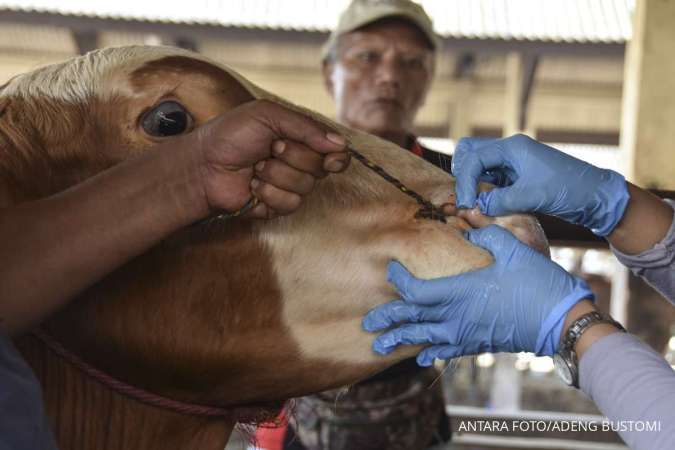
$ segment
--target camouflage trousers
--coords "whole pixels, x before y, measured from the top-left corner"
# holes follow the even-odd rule
[[[428,368],[393,378],[375,381],[369,380],[346,389],[328,391],[296,400],[291,423],[306,450],[423,450],[433,442],[441,420],[445,420],[441,380],[436,380],[438,373],[434,368]]]

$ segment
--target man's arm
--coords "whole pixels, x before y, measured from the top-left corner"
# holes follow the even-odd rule
[[[664,239],[673,222],[673,209],[663,200],[651,193],[627,182],[630,199],[621,220],[607,238],[612,247],[625,254],[637,254],[650,249]]]
[[[630,233],[627,226],[622,232],[621,240],[630,242],[630,235],[634,234],[635,241],[641,243],[644,248],[638,254],[626,250],[634,250],[638,248],[626,249],[625,245],[619,248],[620,243],[612,240],[612,250],[621,263],[631,269],[633,273],[642,277],[672,303],[675,303],[675,200],[657,200],[653,208],[653,217],[649,216],[650,211],[646,210],[642,214],[647,214],[642,222],[636,220]],[[657,213],[656,206],[666,209],[669,214]],[[661,230],[668,226],[665,233]],[[665,237],[658,238],[663,232]]]
[[[0,258],[4,262],[0,277],[1,318],[3,331],[13,333],[48,315],[90,284],[159,241],[178,228],[207,215],[208,209],[199,181],[199,173],[189,154],[182,145],[166,144],[153,149],[137,159],[123,163],[57,195],[41,200],[17,205],[0,211]]]

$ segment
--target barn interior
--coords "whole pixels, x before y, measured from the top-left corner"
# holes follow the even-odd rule
[[[435,78],[414,128],[426,146],[451,155],[456,141],[463,136],[500,137],[522,132],[593,164],[618,171],[635,184],[652,190],[662,197],[675,198],[675,26],[675,1],[645,0],[421,0],[441,38]],[[330,117],[335,117],[333,101],[325,89],[321,71],[321,48],[348,0],[193,0],[189,2],[87,2],[79,0],[0,0],[0,83],[18,74],[99,48],[135,44],[176,46],[196,51],[232,67],[263,88]],[[454,436],[450,448],[459,450],[532,449],[618,450],[627,448],[614,431],[543,432],[539,431],[459,430],[459,424],[472,420],[504,419],[590,422],[603,420],[600,412],[585,395],[562,384],[556,377],[551,358],[522,353],[517,355],[487,354],[438,364]],[[675,309],[652,288],[616,261],[604,241],[581,229],[542,216],[541,220],[552,245],[552,258],[568,270],[585,278],[597,293],[600,306],[666,358],[675,369]],[[235,434],[227,449],[245,449],[249,443]]]

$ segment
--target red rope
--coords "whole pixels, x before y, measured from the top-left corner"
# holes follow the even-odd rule
[[[36,329],[31,333],[45,344],[50,350],[95,380],[114,391],[120,394],[146,404],[179,413],[189,415],[209,417],[232,417],[232,411],[224,408],[187,403],[163,397],[140,388],[132,386],[111,376],[104,372],[95,368],[67,349],[53,337],[42,329]]]

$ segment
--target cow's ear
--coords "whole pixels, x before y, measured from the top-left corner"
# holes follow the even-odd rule
[[[21,110],[21,103],[0,95],[0,207],[16,203],[36,197],[41,183],[40,178],[44,179],[46,174],[42,171],[36,169],[45,163],[39,156],[39,143],[30,137],[36,133],[30,133],[30,128],[26,122],[27,112]]]
[[[0,179],[0,209],[8,207],[16,203],[9,186],[1,177]]]
[[[0,170],[0,209],[10,206],[14,203],[9,186],[9,180],[6,179],[7,177],[4,170]],[[2,122],[5,111],[10,102],[8,98],[4,97],[0,97],[0,123]],[[2,161],[5,159],[6,152],[5,147],[5,140],[0,138],[0,166],[4,165]]]
[[[21,102],[16,102],[10,97],[0,97],[0,152],[3,162],[18,157],[21,152],[30,152],[30,144],[27,137],[25,119],[28,113],[27,111],[18,111],[21,107]]]
[[[11,98],[2,96],[0,96],[0,122],[3,122],[7,120],[6,116],[12,102]]]

